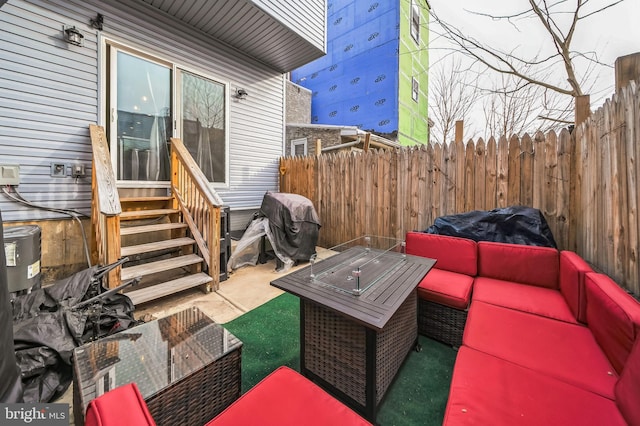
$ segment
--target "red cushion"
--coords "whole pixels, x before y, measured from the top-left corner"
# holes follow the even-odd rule
[[[455,426],[461,425],[526,426],[554,425],[558,426],[573,425],[625,425],[624,421],[614,402],[608,399],[531,370],[463,346],[459,350],[455,365],[443,424]]]
[[[559,320],[571,323],[578,323],[561,293],[556,290],[526,284],[522,284],[482,277],[477,277],[474,282],[473,300],[492,304],[518,310]]]
[[[486,242],[480,241],[478,245],[478,275],[491,278],[558,289],[559,254],[557,250],[553,248],[502,243]]]
[[[259,425],[263,426],[274,425],[282,426],[291,425],[371,425],[367,421],[302,375],[287,367],[279,367],[206,425]]]
[[[463,344],[470,347],[515,363],[581,388],[597,393],[613,400],[615,383],[618,376],[588,328],[579,324],[572,324],[476,301],[472,301],[463,336]]]
[[[620,410],[624,417],[630,425],[640,425],[640,338],[637,338],[617,384],[615,390],[616,402]]]
[[[640,304],[629,295],[610,278],[604,274],[588,273],[585,276],[585,286],[587,306],[586,313],[587,325],[594,335],[596,340],[611,362],[617,372],[621,373],[636,337],[636,327],[640,327]]]
[[[470,276],[453,272],[432,268],[418,286],[417,290],[418,296],[423,299],[462,310],[466,310],[469,305],[473,283],[474,279]]]
[[[468,239],[418,232],[408,232],[406,236],[406,253],[410,254],[435,259],[437,259],[436,268],[473,276],[477,275],[477,242]]]
[[[90,401],[87,407],[85,419],[85,426],[135,426],[156,425],[138,388],[135,383],[129,383],[118,387]]]
[[[560,254],[560,267],[559,284],[560,290],[564,297],[575,318],[582,323],[586,323],[586,300],[584,292],[584,273],[593,271],[590,267],[580,256],[573,252],[569,251],[562,251]]]

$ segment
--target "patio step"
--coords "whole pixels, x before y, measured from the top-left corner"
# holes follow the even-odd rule
[[[145,233],[158,232],[167,230],[182,229],[187,228],[187,224],[183,223],[164,223],[160,224],[139,226],[133,226],[129,227],[121,228],[121,235],[129,235]]]
[[[163,250],[191,245],[195,243],[194,239],[186,237],[180,237],[182,238],[177,238],[148,243],[123,247],[121,249],[121,256],[131,256],[137,254],[148,253],[156,251]]]
[[[120,220],[133,220],[137,219],[154,217],[158,217],[171,214],[175,214],[180,211],[176,209],[152,209],[150,210],[145,210],[125,211],[120,214]]]
[[[122,282],[137,277],[141,277],[161,272],[193,265],[203,262],[203,258],[194,254],[190,254],[188,255],[175,257],[163,260],[122,268],[121,276]]]
[[[124,203],[131,203],[142,202],[147,203],[153,201],[169,201],[173,198],[170,196],[143,196],[139,197],[124,197],[120,198],[121,204]]]
[[[198,273],[148,287],[139,290],[135,290],[125,293],[132,301],[134,305],[137,305],[182,291],[207,284],[213,280],[211,277],[204,273]]]

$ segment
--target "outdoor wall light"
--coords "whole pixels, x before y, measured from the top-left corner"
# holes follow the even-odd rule
[[[75,26],[65,26],[63,32],[64,32],[65,40],[70,44],[78,46],[82,46],[83,42],[84,36]]]
[[[238,99],[242,100],[247,98],[248,94],[246,90],[242,88],[237,88],[234,97]]]

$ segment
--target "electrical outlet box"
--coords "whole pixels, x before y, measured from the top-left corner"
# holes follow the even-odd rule
[[[19,185],[19,165],[0,165],[0,185]]]
[[[54,177],[66,177],[66,167],[64,163],[51,163],[51,176]]]
[[[83,164],[75,164],[73,165],[72,166],[72,177],[77,178],[81,177],[85,177],[86,175],[85,165]]]

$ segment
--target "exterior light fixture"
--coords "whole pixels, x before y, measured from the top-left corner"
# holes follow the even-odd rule
[[[238,88],[235,93],[234,96],[236,99],[243,100],[247,98],[248,94],[246,90],[242,88]]]
[[[65,40],[70,44],[78,46],[82,46],[83,44],[84,35],[74,26],[65,26],[63,32],[64,32]]]

